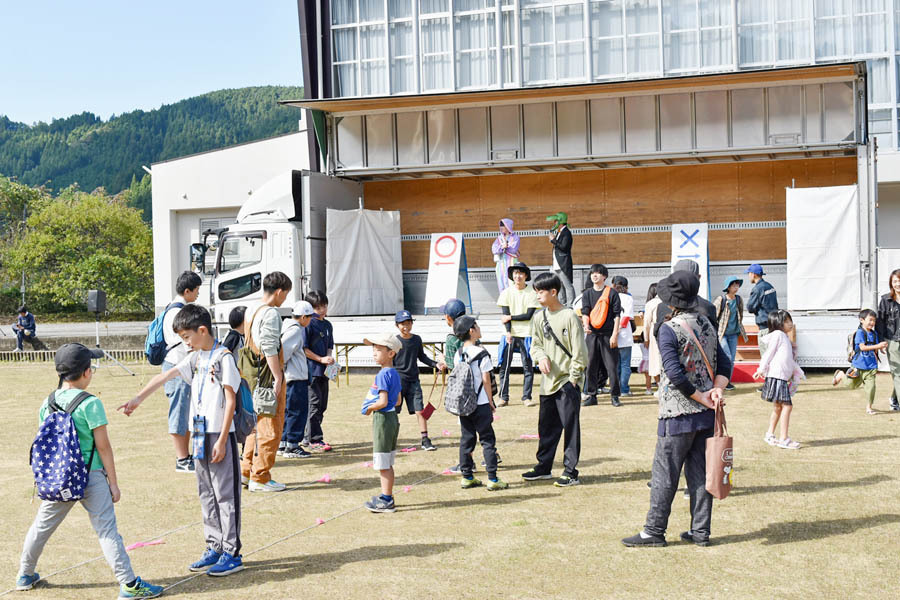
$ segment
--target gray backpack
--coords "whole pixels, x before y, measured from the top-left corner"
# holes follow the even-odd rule
[[[461,351],[458,356],[458,360],[448,378],[444,401],[445,407],[449,413],[458,416],[467,416],[473,413],[477,406],[478,397],[483,389],[483,381],[476,382],[474,374],[471,368],[471,363],[480,361],[483,356],[487,354],[487,350],[483,350],[475,357],[470,360],[465,352]]]

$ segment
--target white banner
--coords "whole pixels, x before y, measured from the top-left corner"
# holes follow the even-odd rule
[[[433,233],[431,238],[429,264],[424,304],[426,308],[433,308],[442,306],[450,299],[456,297],[459,283],[460,264],[463,250],[463,240],[462,233]]]
[[[686,259],[692,260],[698,264],[701,281],[699,295],[709,300],[709,278],[708,223],[691,223],[689,224],[672,224],[672,231],[671,264],[673,268],[678,261]]]
[[[851,185],[819,188],[787,188],[786,193],[786,224],[788,310],[858,309],[861,301],[861,284],[859,253],[860,225],[857,186]]]

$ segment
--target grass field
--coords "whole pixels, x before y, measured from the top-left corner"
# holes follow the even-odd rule
[[[678,534],[689,527],[688,503],[678,493],[670,521],[668,549],[626,549],[619,540],[640,530],[649,504],[648,479],[656,432],[656,401],[650,396],[636,396],[617,409],[607,405],[582,409],[581,487],[558,489],[547,481],[524,483],[519,474],[533,465],[537,441],[520,436],[536,433],[537,410],[516,402],[499,410],[495,428],[503,461],[501,476],[511,484],[509,491],[461,490],[457,478],[439,474],[457,461],[458,424],[441,408],[431,420],[431,433],[439,451],[398,453],[395,514],[375,515],[363,510],[362,503],[378,491],[377,473],[363,464],[371,458],[370,422],[358,410],[372,375],[354,375],[349,386],[334,387],[323,428],[335,451],[309,460],[279,461],[272,474],[293,489],[275,495],[243,494],[243,537],[246,571],[224,579],[193,575],[185,569],[204,549],[194,476],[174,473],[172,448],[166,432],[166,401],[161,392],[149,399],[131,419],[115,412],[157,369],[138,365],[138,377],[122,376],[105,368],[97,372],[92,389],[105,403],[123,496],[116,510],[125,544],[161,539],[166,543],[130,551],[136,573],[151,582],[172,586],[165,594],[187,598],[421,599],[462,598],[812,598],[895,597],[900,591],[897,569],[900,540],[900,493],[895,467],[900,450],[900,412],[866,416],[862,391],[832,390],[829,376],[815,375],[799,391],[791,435],[805,445],[799,452],[772,448],[762,441],[770,408],[748,384],[727,395],[729,430],[735,438],[736,489],[728,499],[714,502],[711,548],[700,548],[678,541]],[[27,458],[39,404],[55,386],[53,367],[49,366],[4,366],[0,378],[4,435],[0,443],[0,507],[0,594],[13,587],[24,535],[37,510]],[[37,570],[49,579],[31,592],[9,594],[30,598],[114,598],[118,591],[83,509],[77,506],[48,543]],[[418,433],[413,416],[401,415],[401,448],[416,444]],[[876,408],[886,410],[890,379],[882,374]],[[431,375],[422,377],[427,394]],[[316,482],[328,473],[331,483]]]

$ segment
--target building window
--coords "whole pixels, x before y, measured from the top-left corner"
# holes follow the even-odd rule
[[[421,37],[420,42],[422,91],[442,91],[454,89],[452,70],[449,0],[420,0],[420,27]]]
[[[455,4],[454,23],[454,33],[456,64],[457,89],[495,87],[498,81],[496,10],[493,6],[493,0],[457,0]]]
[[[521,12],[522,52],[524,83],[529,84],[548,83],[560,81],[579,81],[585,79],[585,18],[583,1],[563,0],[545,1],[523,0]]]

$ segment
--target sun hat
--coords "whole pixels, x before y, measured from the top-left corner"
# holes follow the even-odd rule
[[[513,274],[515,270],[519,270],[525,272],[526,276],[525,282],[531,281],[531,271],[527,264],[520,262],[515,264],[508,267],[507,272],[508,277],[511,281],[513,278]]]
[[[676,271],[660,281],[657,286],[657,293],[662,302],[677,309],[690,309],[696,307],[698,303],[699,278],[688,271]]]
[[[395,352],[399,352],[402,346],[400,341],[394,333],[379,333],[381,334],[376,334],[369,338],[364,338],[363,342],[367,345],[376,345],[386,347]]]

